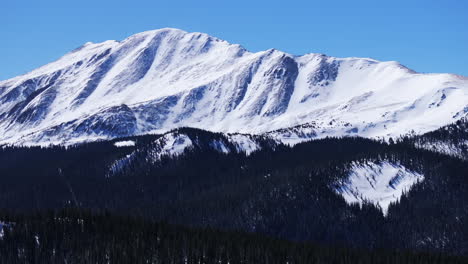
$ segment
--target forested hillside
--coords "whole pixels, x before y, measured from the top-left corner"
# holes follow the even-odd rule
[[[460,159],[416,148],[405,142],[391,144],[360,138],[327,138],[297,145],[291,148],[283,145],[274,145],[266,139],[259,141],[263,147],[250,154],[217,150],[208,142],[222,142],[222,135],[194,129],[179,130],[196,143],[179,156],[154,155],[159,136],[133,137],[119,140],[133,140],[134,145],[116,147],[113,141],[92,143],[68,147],[32,148],[5,147],[0,150],[0,208],[13,209],[18,212],[75,207],[99,210],[106,209],[114,213],[140,215],[147,219],[193,227],[205,227],[258,233],[284,239],[350,247],[412,249],[468,255],[468,174],[468,163]],[[425,177],[392,202],[385,213],[376,203],[363,201],[359,204],[350,204],[339,191],[356,165],[395,164]]]
[[[32,213],[25,215],[17,215],[2,211],[0,217],[9,221],[3,224],[3,231],[0,240],[0,263],[66,263],[70,264],[81,263],[167,263],[250,263],[263,264],[288,263],[305,264],[324,263],[351,264],[360,263],[364,264],[387,263],[411,264],[420,263],[428,264],[437,263],[467,263],[468,258],[406,251],[350,249],[339,247],[329,247],[306,243],[295,243],[242,232],[224,232],[210,228],[200,229],[188,228],[149,221],[138,217],[118,216],[103,212],[92,212],[84,210],[68,209],[54,212]]]
[[[436,130],[421,135],[401,137],[400,140],[406,143],[412,143],[417,147],[426,149],[458,157],[463,159],[468,160],[468,118],[462,118],[456,122],[448,125]]]

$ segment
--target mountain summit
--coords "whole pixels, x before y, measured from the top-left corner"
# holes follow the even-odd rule
[[[337,58],[319,54],[297,56],[272,49],[253,54],[242,47],[202,33],[190,33],[176,29],[161,29],[136,34],[122,41],[108,41],[101,43],[88,43],[53,62],[24,75],[0,82],[0,143],[27,144],[64,144],[150,133],[161,133],[180,127],[193,127],[222,132],[255,134],[272,133],[281,139],[298,140],[314,137],[356,135],[367,137],[385,137],[427,132],[453,122],[468,114],[468,78],[451,74],[419,74],[395,62],[384,62],[363,58]]]

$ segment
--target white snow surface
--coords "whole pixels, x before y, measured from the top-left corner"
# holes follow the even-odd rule
[[[229,141],[235,145],[236,147],[236,151],[239,153],[243,152],[247,155],[249,155],[254,152],[261,149],[259,145],[252,137],[248,135],[237,134],[233,134],[228,136]]]
[[[195,144],[201,144],[195,140],[195,141],[185,134],[177,132],[169,132],[156,140],[157,145],[161,147],[154,149],[153,155],[157,161],[161,156],[165,155],[172,156],[172,157],[181,155]],[[229,142],[234,144],[235,149],[231,149],[224,141],[223,139],[213,139],[208,144],[212,149],[225,154],[233,152],[239,153],[243,152],[249,155],[253,152],[260,149],[260,146],[251,136],[238,134],[236,135],[226,135],[225,138]]]
[[[416,172],[410,171],[400,164],[396,164],[386,161],[379,163],[368,162],[364,164],[358,163],[353,163],[351,171],[347,179],[336,191],[343,196],[348,204],[357,203],[361,204],[365,201],[378,205],[382,208],[384,214],[387,214],[390,203],[397,202],[403,193],[409,190],[411,186],[424,179],[424,176]]]
[[[169,133],[158,139],[157,138],[157,142],[160,142],[161,148],[160,150],[156,150],[154,154],[156,160],[160,159],[163,156],[169,156],[174,157],[178,156],[182,154],[189,148],[193,146],[193,142],[188,136],[184,134]]]
[[[118,147],[128,147],[135,146],[135,142],[131,140],[127,140],[129,141],[119,141],[114,143],[115,146]]]
[[[468,148],[468,141],[462,141],[455,143],[446,142],[441,140],[437,140],[439,141],[429,141],[422,143],[424,144],[416,143],[415,145],[416,147],[436,152],[460,158],[461,159],[468,159],[468,157],[466,151]]]
[[[230,151],[228,147],[224,143],[222,140],[212,140],[210,144],[211,147],[217,151],[225,154],[230,153]]]
[[[276,138],[290,144],[321,137],[356,135],[367,137],[392,137],[411,132],[423,133],[453,122],[468,114],[468,81],[466,77],[449,74],[419,74],[395,62],[382,62],[366,58],[337,58],[319,54],[293,55],[273,49],[255,53],[250,52],[241,47],[202,33],[191,33],[176,29],[166,28],[137,34],[121,41],[108,41],[101,43],[88,43],[57,60],[24,75],[0,82],[0,144],[67,144],[151,133],[164,133],[180,127],[192,127],[227,133],[261,134],[275,131]],[[300,128],[294,131],[280,130],[291,127]],[[314,127],[300,127],[312,123]]]

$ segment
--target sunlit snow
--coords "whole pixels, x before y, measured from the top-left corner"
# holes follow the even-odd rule
[[[424,176],[416,172],[411,171],[399,164],[394,164],[387,161],[379,163],[353,163],[351,171],[348,177],[336,191],[341,194],[348,203],[362,203],[366,201],[373,203],[380,206],[386,215],[390,203],[398,201],[402,194],[419,181],[423,180]]]
[[[161,150],[156,154],[157,158],[159,158],[164,155],[173,156],[178,156],[182,154],[189,148],[193,145],[192,141],[187,135],[183,134],[168,133],[157,141],[161,142],[162,146]]]
[[[113,144],[117,147],[126,147],[135,146],[135,142],[130,140],[128,141],[122,141],[116,142]]]
[[[244,152],[248,155],[260,149],[260,147],[257,142],[247,135],[236,134],[234,135],[229,135],[228,139],[236,146],[236,150],[238,153],[243,152]]]
[[[275,131],[274,138],[292,145],[304,140],[334,136],[394,137],[411,132],[420,133],[430,131],[455,121],[467,114],[468,90],[468,78],[450,74],[419,74],[395,62],[383,62],[366,58],[339,58],[318,54],[294,55],[272,49],[255,53],[247,51],[242,47],[202,33],[191,33],[175,29],[161,29],[137,34],[120,41],[108,41],[101,43],[88,43],[53,62],[24,75],[0,82],[0,122],[0,143],[29,144],[62,144],[130,136],[151,133],[164,133],[180,127],[194,127],[217,132],[251,134],[260,134]],[[277,130],[315,122],[314,127],[301,127],[294,132]]]

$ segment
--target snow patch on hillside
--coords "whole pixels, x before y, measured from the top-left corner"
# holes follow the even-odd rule
[[[114,146],[119,147],[130,147],[135,146],[135,142],[130,140],[126,141],[122,141],[116,142],[115,141]]]
[[[229,135],[229,141],[234,144],[238,153],[244,152],[247,156],[254,152],[260,149],[260,147],[258,143],[254,140],[253,140],[251,136],[247,135],[237,134],[232,134],[234,135]]]
[[[121,171],[127,166],[134,161],[135,157],[135,152],[131,152],[133,153],[129,154],[122,158],[115,160],[109,167],[109,169],[107,173],[106,174],[106,178],[108,178],[117,173]]]
[[[234,152],[237,153],[241,153],[243,152],[249,155],[253,152],[260,149],[259,145],[252,136],[248,135],[235,134],[233,135],[227,135],[223,138],[213,139],[209,142],[205,143],[211,148],[218,152],[226,154]],[[157,140],[161,146],[159,157],[163,155],[178,156],[182,154],[194,144],[205,144],[196,140],[192,141],[188,135],[171,132],[161,138]],[[232,145],[235,145],[233,150]]]
[[[155,160],[159,160],[163,156],[169,156],[174,157],[179,156],[185,152],[188,149],[193,146],[193,142],[186,134],[169,133],[158,139],[157,138],[157,143],[159,143],[161,147],[161,150],[156,150],[155,155]]]
[[[210,144],[211,147],[217,151],[225,154],[232,152],[230,150],[222,140],[213,140]]]
[[[440,140],[436,141],[429,141],[422,143],[424,144],[417,143],[414,145],[418,148],[424,149],[444,154],[463,159],[468,159],[468,141],[462,141],[455,143],[451,142],[447,142]]]
[[[384,213],[387,214],[390,203],[397,202],[404,192],[408,191],[411,187],[418,182],[423,180],[424,176],[416,172],[408,170],[402,165],[386,161],[379,163],[368,162],[363,164],[356,162],[352,164],[348,178],[336,190],[349,204],[356,203],[362,204],[365,200],[381,207]]]
[[[280,142],[286,145],[293,146],[300,143],[304,142],[309,141],[315,138],[319,138],[318,131],[315,123],[308,123],[302,124],[297,126],[286,128],[276,130],[265,133],[265,135],[269,137],[278,142]]]

